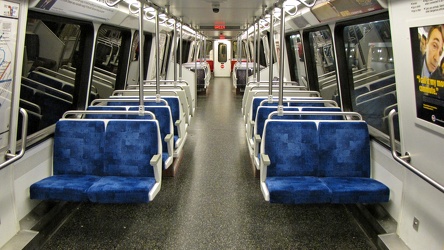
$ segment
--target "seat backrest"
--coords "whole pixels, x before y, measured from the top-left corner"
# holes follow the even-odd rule
[[[263,136],[263,140],[261,144],[261,153],[265,153],[269,156],[271,164],[267,167],[267,177],[280,176],[318,176],[319,157],[317,156],[318,152],[319,140],[315,121],[274,120],[266,120]]]
[[[257,111],[254,134],[257,134],[262,136],[263,131],[265,122],[268,118],[269,114],[275,111],[277,111],[277,107],[267,106],[260,106]],[[293,120],[299,118],[299,116],[295,117],[296,116],[291,116],[285,115],[287,116],[274,116],[273,119],[291,119]],[[285,112],[286,111],[299,111],[299,107],[284,107]]]
[[[90,119],[126,119],[127,117],[127,115],[123,114],[87,114],[86,113],[85,118]],[[125,111],[127,110],[126,107],[122,106],[88,106],[87,109],[89,111]]]
[[[104,175],[117,176],[140,177],[154,177],[154,171],[150,164],[150,160],[154,155],[162,153],[162,145],[160,142],[159,126],[157,120],[127,120],[109,120],[106,129],[105,138],[104,161]]]
[[[162,139],[162,148],[166,150],[167,148],[167,142],[163,139],[169,134],[173,134],[174,132],[174,124],[173,126],[171,111],[169,106],[144,106],[145,111],[149,111],[153,113],[155,115],[156,119],[159,123],[160,135]],[[137,111],[138,107],[133,106],[128,108],[129,111]],[[129,119],[131,119],[131,116],[128,116]],[[145,116],[147,117],[152,118],[149,116]]]
[[[301,119],[308,120],[343,120],[343,116],[335,115],[301,115]],[[301,107],[301,111],[314,112],[341,112],[341,109],[338,107]]]
[[[103,173],[103,155],[104,149],[105,125],[104,120],[88,120],[82,119],[80,120],[59,120],[56,124],[54,139],[53,171],[54,175],[69,174],[77,174],[100,175]]]
[[[370,149],[368,128],[366,122],[362,121],[320,121],[318,126],[319,138],[319,165],[323,167],[320,172],[320,176],[337,177],[370,177]]]

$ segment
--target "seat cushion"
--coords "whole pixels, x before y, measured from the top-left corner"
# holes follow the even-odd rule
[[[322,181],[315,177],[299,176],[301,177],[267,177],[266,182],[270,195],[270,202],[273,203],[299,204],[310,203],[326,203],[330,202],[330,190],[326,187]]]
[[[130,177],[110,176],[106,176],[101,179],[95,183],[89,188],[88,193],[88,197],[91,202],[106,203],[145,203],[149,202],[149,193],[151,189],[152,189],[156,182],[154,177]]]
[[[350,177],[325,177],[320,180],[331,190],[332,203],[374,203],[387,202],[389,199],[389,195],[390,191],[388,187],[376,180],[370,178]]]
[[[82,202],[89,201],[87,193],[88,189],[97,181],[102,177],[90,175],[55,175],[46,178],[42,180],[31,185],[30,190],[30,195],[31,199],[46,200],[56,200],[65,201]]]

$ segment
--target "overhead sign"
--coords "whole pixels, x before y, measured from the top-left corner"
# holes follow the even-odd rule
[[[224,30],[226,28],[225,23],[226,22],[215,22],[214,29],[219,30]]]

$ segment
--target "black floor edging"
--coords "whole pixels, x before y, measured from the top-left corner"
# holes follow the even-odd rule
[[[38,233],[23,249],[27,250],[32,249],[41,249],[44,245],[51,237],[63,224],[77,209],[81,205],[80,203],[59,202],[55,203],[44,204],[43,210],[48,209],[46,208],[51,207],[50,209],[42,218],[31,230],[38,231]]]

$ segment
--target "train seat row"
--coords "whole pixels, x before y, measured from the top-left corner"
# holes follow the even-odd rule
[[[354,203],[373,203],[388,202],[390,193],[388,187],[370,177],[370,152],[368,128],[366,122],[353,120],[348,121],[324,120],[280,120],[268,119],[265,124],[260,154],[260,176],[261,190],[265,199],[273,203],[301,204],[308,203],[337,203],[341,204]]]
[[[206,90],[210,83],[211,77],[211,71],[210,64],[206,61],[198,61],[198,63],[197,64],[193,62],[183,63],[182,66],[197,74],[197,78],[196,87],[197,91],[202,91]]]
[[[162,169],[164,170],[170,167],[173,161],[174,142],[174,134],[171,110],[169,106],[144,106],[144,110],[153,113],[155,117],[159,124],[159,130],[162,141]],[[152,119],[152,116],[138,116],[134,117],[134,115],[118,114],[94,113],[96,114],[86,114],[85,117],[87,119],[135,119],[133,118],[142,119]],[[138,111],[140,107],[136,106],[89,106],[86,110],[93,111]]]
[[[284,111],[288,114],[282,115],[276,115],[277,107],[267,106],[261,106],[258,108],[255,122],[254,127],[253,134],[250,141],[253,153],[253,163],[257,170],[261,169],[260,168],[260,148],[265,122],[269,119],[288,119],[295,120],[293,119],[304,120],[345,120],[344,116],[337,115],[333,115],[329,112],[339,112],[342,110],[338,107],[309,107],[314,103],[306,102],[306,106],[296,107],[284,107],[283,111]],[[294,114],[287,112],[295,112]],[[313,112],[320,112],[318,113],[311,113]]]
[[[162,150],[159,127],[157,120],[122,119],[118,120],[94,119],[61,119],[56,125],[54,140],[53,175],[31,185],[30,190],[31,199],[48,200],[56,200],[82,202],[86,201],[104,203],[138,203],[152,201],[161,188]],[[155,115],[146,113],[145,115]]]

